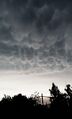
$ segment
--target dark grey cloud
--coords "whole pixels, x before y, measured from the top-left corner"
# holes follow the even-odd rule
[[[71,69],[72,67],[72,32],[71,34],[72,28],[72,1],[62,0],[1,0],[0,3],[0,69],[5,70],[22,70],[30,72],[39,72],[58,71],[65,70],[69,68]]]

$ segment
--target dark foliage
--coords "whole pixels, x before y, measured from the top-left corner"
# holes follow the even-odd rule
[[[42,105],[37,101],[39,100],[34,97],[26,98],[28,97],[24,96],[21,94],[16,95],[13,97],[12,98],[9,96],[4,95],[3,99],[0,102],[0,115],[3,119],[3,117],[11,119],[9,118],[21,118],[19,119],[23,118],[21,119],[28,118],[63,118],[68,117],[72,115],[72,90],[70,85],[68,84],[65,89],[66,93],[61,93],[57,86],[56,86],[53,82],[52,87],[53,88],[49,89],[51,95],[50,102],[51,102],[50,105]]]

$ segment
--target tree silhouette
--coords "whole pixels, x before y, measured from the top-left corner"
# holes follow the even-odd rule
[[[52,82],[52,87],[53,88],[49,89],[51,96],[55,98],[59,96],[60,92],[57,86],[53,83]]]
[[[38,102],[39,98],[39,93],[36,92],[33,96],[32,94],[32,97],[26,98],[28,97],[21,95],[23,94],[19,94],[12,97],[12,98],[9,96],[4,95],[4,96],[0,102],[0,116],[3,112],[2,118],[4,115],[6,119],[7,116],[7,119],[9,114],[12,115],[12,118],[15,118],[16,115],[16,118],[25,118],[26,116],[26,119],[29,115],[29,118],[34,118],[33,114],[34,115],[35,115],[36,118],[48,118],[50,115],[51,119],[53,115],[53,118],[57,118],[55,117],[59,118],[60,117],[61,119],[64,114],[64,117],[69,116],[67,117],[72,116],[72,90],[70,84],[66,85],[65,92],[66,90],[66,93],[62,93],[54,83],[52,83],[52,87],[53,88],[49,89],[51,96],[50,100],[51,102],[50,104],[46,105],[43,104],[45,103],[40,104],[39,100]],[[42,96],[43,98],[43,95]]]
[[[72,92],[71,85],[69,84],[67,84],[65,90],[67,92],[68,96],[72,97],[70,96],[72,96]]]
[[[67,84],[65,90],[67,94],[68,107],[69,115],[72,116],[72,92],[71,85],[69,84]]]
[[[69,113],[68,112],[67,108],[68,109],[67,99],[66,98],[66,94],[61,93],[57,86],[53,83],[52,82],[52,87],[53,88],[49,89],[51,96],[50,100],[51,102],[50,109],[51,107],[52,112],[50,113],[54,113],[56,116],[56,113],[61,114],[59,113],[65,114]]]

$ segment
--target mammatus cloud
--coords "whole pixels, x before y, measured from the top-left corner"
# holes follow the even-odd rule
[[[59,71],[65,70],[70,68],[72,68],[72,32],[71,34],[72,28],[72,10],[71,5],[72,7],[72,1],[68,1],[68,2],[64,0],[63,1],[57,0],[53,1],[53,0],[7,0],[1,0],[0,3],[0,70],[23,70],[26,72],[40,72]]]

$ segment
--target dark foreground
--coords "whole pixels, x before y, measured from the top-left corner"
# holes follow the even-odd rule
[[[19,118],[21,119],[34,118],[32,119],[38,118],[36,119],[41,118],[47,119],[52,118],[67,118],[65,117],[70,118],[72,118],[72,91],[70,85],[67,85],[65,89],[66,93],[64,93],[64,94],[59,91],[58,87],[53,84],[52,83],[52,87],[50,91],[51,95],[50,102],[52,103],[49,105],[42,105],[40,104],[38,99],[36,98],[31,98],[33,97],[28,98],[25,96],[23,96],[20,94],[11,98],[12,97],[6,96],[0,101],[0,115],[1,119],[5,118],[9,119],[13,118],[11,119],[17,118],[15,119]]]

